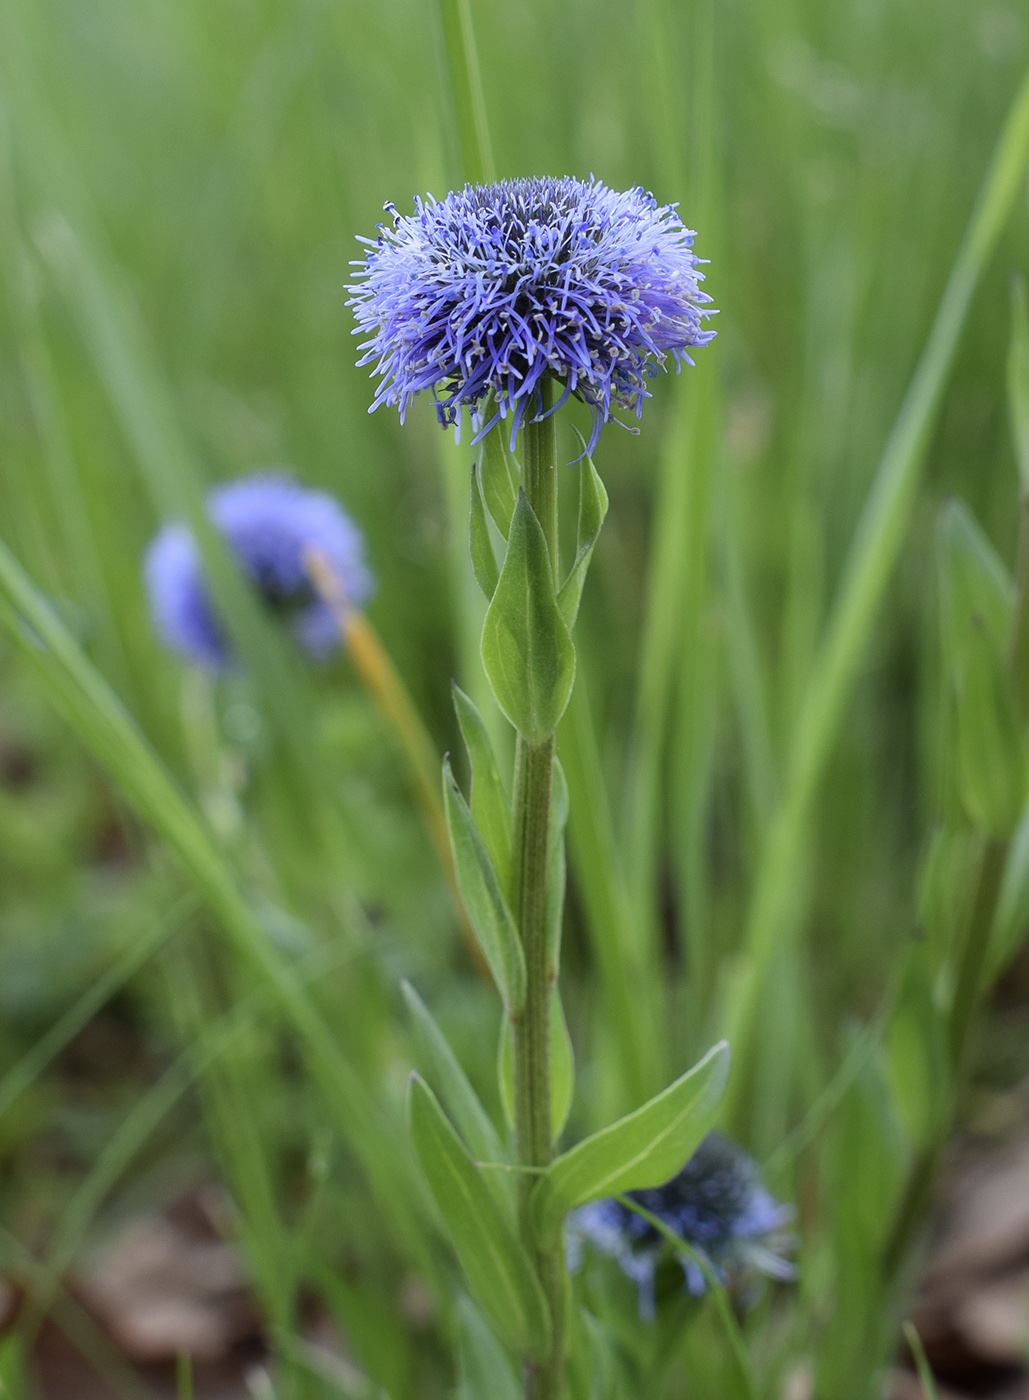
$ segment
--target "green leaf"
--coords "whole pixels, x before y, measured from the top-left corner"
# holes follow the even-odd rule
[[[941,512],[937,543],[940,578],[941,627],[944,668],[953,696],[956,731],[956,779],[962,803],[973,822],[988,833],[1002,839],[1010,834],[1022,813],[1027,791],[1026,753],[1013,690],[1005,665],[1013,613],[1014,586],[995,551],[964,504],[951,501]]]
[[[1007,363],[1007,389],[1013,441],[1019,471],[1022,493],[1029,493],[1029,316],[1027,312],[1026,284],[1023,277],[1017,276],[1012,285],[1011,308],[1011,330]]]
[[[597,473],[584,445],[584,455],[580,464],[580,490],[576,556],[568,575],[558,594],[558,602],[569,631],[575,622],[591,557],[608,509],[608,496],[602,480]]]
[[[474,1296],[506,1343],[518,1354],[541,1358],[549,1348],[551,1328],[549,1309],[532,1264],[506,1216],[424,1080],[414,1073],[409,1086],[408,1109],[410,1129],[417,1156]]]
[[[360,1160],[386,1220],[415,1259],[428,1259],[421,1198],[389,1119],[346,1056],[314,1000],[297,980],[296,969],[280,955],[252,905],[242,895],[237,877],[192,804],[188,802],[131,716],[74,640],[55,611],[0,540],[0,624],[11,636],[42,684],[42,690],[68,720],[138,814],[170,848],[223,929],[229,941],[275,997],[307,1049],[313,1072],[347,1140]]]
[[[617,1375],[611,1339],[603,1323],[584,1308],[580,1308],[577,1314],[570,1319],[570,1389],[575,1400],[615,1400],[621,1393],[617,1385]]]
[[[471,500],[469,526],[470,552],[475,577],[487,600],[492,599],[498,582],[499,573],[479,485],[477,470],[473,464],[471,475]]]
[[[471,767],[470,805],[472,817],[489,851],[502,889],[508,889],[511,858],[511,814],[509,801],[498,769],[489,733],[474,702],[453,682],[452,694],[460,728],[467,750]]]
[[[490,514],[504,538],[508,537],[519,484],[519,473],[517,464],[511,456],[504,440],[504,425],[502,420],[488,433],[483,441],[479,467],[483,497]],[[487,412],[492,411],[488,403]]]
[[[965,504],[953,498],[942,507],[937,530],[937,548],[940,579],[940,602],[945,657],[952,658],[959,653],[976,616],[980,618],[996,648],[1003,653],[1008,644],[1014,611],[1015,589],[1011,576],[991,543]]]
[[[548,848],[546,878],[546,953],[549,972],[555,983],[559,972],[562,928],[566,878],[565,831],[569,809],[569,795],[567,783],[560,762],[555,759],[553,769],[552,792],[548,830]]]
[[[988,985],[1014,955],[1025,938],[1029,923],[1029,810],[1026,810],[1012,838],[1001,884],[990,940],[989,968],[986,979]]]
[[[1012,688],[1002,660],[985,634],[985,628],[979,625],[971,631],[957,679],[957,748],[959,788],[964,806],[974,822],[991,836],[1004,840],[1012,834],[1024,809],[1029,781],[1026,751]]]
[[[923,942],[912,947],[908,954],[886,1038],[887,1060],[886,1068],[891,1090],[891,1099],[914,1142],[927,1145],[946,1124],[951,1105],[950,1072],[944,1018],[933,996],[934,979],[929,950]]]
[[[510,1360],[479,1311],[469,1299],[461,1297],[457,1305],[459,1386],[457,1400],[522,1400],[523,1390]]]
[[[412,985],[406,979],[401,982],[401,989],[413,1022],[418,1053],[427,1075],[457,1126],[473,1157],[481,1161],[502,1163],[508,1157],[493,1124],[444,1035]],[[490,1173],[501,1183],[505,1177],[505,1173]]]
[[[483,663],[500,708],[522,736],[531,744],[540,744],[553,733],[570,697],[575,672],[575,653],[567,627],[556,602],[550,557],[543,531],[523,491],[519,490],[503,569],[485,619],[481,647]]]
[[[533,1221],[543,1247],[550,1245],[567,1211],[596,1198],[662,1185],[679,1171],[709,1129],[728,1078],[730,1060],[729,1045],[724,1040],[712,1048],[699,1063],[638,1110],[588,1138],[557,1158],[532,1192]]]
[[[556,982],[552,988],[550,1014],[550,1036],[551,1118],[552,1140],[557,1142],[566,1124],[571,1108],[574,1091],[575,1075],[574,1051]]]
[[[574,1051],[568,1029],[558,988],[555,982],[551,989],[549,1025],[549,1052],[551,1087],[551,1124],[552,1140],[557,1140],[564,1128],[570,1111],[574,1089],[575,1070]],[[513,1129],[515,1121],[513,1043],[510,1020],[505,1016],[502,1021],[498,1052],[498,1078],[501,1101],[506,1121]]]
[[[474,822],[470,811],[454,780],[449,761],[445,758],[443,766],[443,793],[455,864],[456,875],[468,916],[509,1014],[520,1010],[524,1004],[526,979],[525,959],[514,921],[499,882],[498,876],[484,841]]]

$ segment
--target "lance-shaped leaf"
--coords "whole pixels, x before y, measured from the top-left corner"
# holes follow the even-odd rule
[[[1004,662],[1010,639],[1014,586],[1002,563],[969,511],[960,502],[950,502],[941,513],[938,535],[942,647],[945,670],[953,695],[956,730],[957,783],[963,806],[975,824],[1000,839],[1010,835],[1021,814],[1027,791],[1026,755],[1014,693]]]
[[[887,1031],[885,1068],[891,1091],[891,1100],[914,1142],[924,1144],[933,1141],[948,1121],[952,1096],[951,1076],[943,1015],[933,993],[934,979],[931,954],[922,940],[909,948]]]
[[[607,491],[588,454],[584,452],[580,465],[580,490],[576,556],[568,575],[558,594],[558,602],[567,625],[571,629],[575,622],[591,557],[608,509]]]
[[[1029,781],[1025,743],[1019,722],[1013,689],[1002,660],[986,634],[984,624],[972,627],[960,659],[956,680],[958,780],[963,804],[972,820],[992,837],[1005,840],[1013,833],[1025,805]]]
[[[591,1200],[664,1184],[681,1169],[709,1129],[728,1078],[730,1059],[728,1043],[722,1040],[701,1061],[652,1100],[633,1113],[588,1138],[556,1159],[534,1189],[532,1200],[533,1218],[538,1238],[545,1249],[551,1245],[566,1212]]]
[[[499,577],[499,572],[480,490],[477,472],[474,464],[471,473],[471,498],[469,524],[469,540],[472,565],[476,579],[487,600],[492,599]]]
[[[575,1074],[574,1052],[558,988],[555,982],[551,989],[549,1019],[549,1056],[551,1091],[550,1115],[552,1140],[556,1141],[563,1130],[570,1112],[574,1090]],[[498,1079],[501,1101],[506,1121],[513,1129],[515,1122],[515,1107],[513,1041],[510,1020],[506,1017],[502,1020],[498,1054]]]
[[[546,875],[546,946],[547,964],[552,979],[556,982],[559,970],[562,927],[566,880],[565,831],[569,809],[569,795],[567,783],[560,762],[555,759],[553,769],[552,792],[548,831],[548,849]]]
[[[424,1080],[414,1073],[410,1080],[408,1104],[410,1130],[418,1159],[466,1276],[470,1290],[505,1342],[518,1354],[534,1357],[545,1355],[549,1347],[551,1328],[549,1309],[532,1264],[513,1227]]]
[[[455,782],[448,758],[443,761],[443,792],[457,878],[464,904],[477,939],[509,1013],[519,1011],[524,1004],[526,979],[524,955],[513,918],[485,843]]]
[[[483,495],[487,509],[504,538],[508,536],[519,483],[519,473],[517,465],[511,456],[505,443],[503,425],[498,425],[488,433],[483,441],[479,467]]]
[[[612,1339],[603,1323],[583,1308],[570,1318],[570,1388],[575,1400],[621,1400],[627,1393],[619,1384]]]
[[[575,655],[569,632],[556,600],[549,552],[542,528],[523,491],[519,490],[509,536],[507,553],[498,584],[485,618],[481,648],[483,662],[496,699],[507,718],[530,744],[540,744],[554,732],[569,699],[574,678]]]
[[[492,858],[502,889],[508,889],[511,855],[511,815],[509,802],[496,762],[490,737],[478,709],[467,695],[453,682],[452,689],[455,708],[471,766],[470,806],[473,819]]]
[[[493,1124],[442,1031],[411,984],[403,979],[401,989],[409,1010],[414,1028],[417,1054],[427,1076],[449,1112],[474,1158],[481,1161],[499,1163],[506,1160],[507,1154]],[[507,1173],[490,1173],[499,1182],[506,1181]]]
[[[945,659],[952,664],[976,618],[980,619],[997,649],[1003,653],[1009,642],[1015,599],[1014,583],[1002,560],[964,502],[952,498],[941,508],[937,532],[942,637]]]
[[[523,1400],[523,1389],[516,1375],[510,1359],[476,1307],[466,1298],[460,1298],[457,1305],[459,1386],[457,1400]]]

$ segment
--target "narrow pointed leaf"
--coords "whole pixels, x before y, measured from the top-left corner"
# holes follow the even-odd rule
[[[940,600],[944,653],[951,661],[966,639],[975,617],[979,618],[998,650],[1003,652],[1008,645],[1015,604],[1015,586],[1009,572],[975,518],[962,501],[950,500],[941,509],[937,531],[937,549],[940,583]]]
[[[473,1157],[479,1161],[503,1162],[507,1155],[493,1124],[443,1033],[413,986],[403,979],[401,987],[415,1030],[416,1046],[427,1077],[455,1123]],[[498,1180],[504,1179],[504,1173],[494,1173]]]
[[[957,784],[963,806],[976,825],[1001,839],[1011,834],[1025,804],[1027,783],[1026,755],[1013,688],[1005,664],[1012,622],[1014,585],[994,549],[967,508],[960,502],[949,502],[941,513],[937,539],[940,582],[942,648],[945,672],[953,696],[956,731]]]
[[[557,1141],[564,1129],[570,1112],[574,1093],[575,1075],[574,1051],[557,984],[552,987],[550,1014],[551,1128],[553,1141]]]
[[[492,599],[498,582],[499,572],[478,481],[477,471],[473,465],[471,473],[471,499],[469,525],[469,535],[471,559],[476,579],[487,600]]]
[[[730,1059],[728,1043],[721,1041],[698,1064],[640,1109],[588,1138],[557,1158],[534,1190],[532,1206],[536,1234],[545,1246],[552,1241],[567,1210],[597,1198],[662,1185],[681,1169],[709,1129],[727,1081]]]
[[[885,1068],[891,1092],[891,1100],[914,1142],[920,1144],[931,1143],[946,1125],[951,1103],[952,1087],[944,1019],[933,992],[934,980],[930,951],[923,940],[910,948],[887,1030]]]
[[[520,489],[515,509],[503,569],[485,620],[482,638],[482,659],[497,702],[508,719],[529,743],[539,744],[553,733],[571,695],[576,659],[568,629],[556,601],[549,553],[543,531],[524,493]]]
[[[511,818],[510,805],[497,765],[489,734],[478,710],[471,700],[455,683],[452,687],[455,708],[471,766],[470,808],[472,816],[493,861],[502,889],[508,889],[511,857]]]
[[[580,464],[580,491],[576,558],[558,594],[558,602],[567,626],[571,629],[575,622],[591,557],[608,509],[608,498],[606,489],[590,458],[586,453]]]
[[[504,538],[508,538],[519,482],[518,466],[513,460],[504,442],[502,423],[489,432],[483,442],[479,470],[481,475],[482,493],[487,509]]]
[[[513,919],[487,848],[453,777],[449,761],[445,758],[443,768],[443,791],[458,883],[469,919],[508,1012],[520,1010],[524,1003],[526,976],[524,955]]]
[[[1006,840],[1013,832],[1025,806],[1027,791],[1027,756],[1011,682],[1000,658],[981,625],[970,631],[956,679],[958,780],[963,804],[972,820],[992,837]]]
[[[459,1400],[522,1400],[523,1390],[510,1359],[477,1308],[466,1298],[460,1298],[457,1308],[458,1332]]]
[[[530,1260],[506,1216],[425,1082],[417,1074],[411,1076],[408,1104],[410,1130],[418,1159],[465,1273],[470,1290],[505,1342],[520,1355],[541,1356],[548,1351],[551,1328],[549,1309]]]

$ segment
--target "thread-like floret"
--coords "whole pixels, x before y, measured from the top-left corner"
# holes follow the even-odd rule
[[[462,404],[488,417],[479,435],[509,417],[512,447],[519,426],[542,412],[541,383],[548,373],[565,387],[558,405],[573,394],[593,409],[591,448],[616,407],[641,413],[649,379],[671,360],[676,367],[715,335],[702,327],[710,299],[701,289],[693,232],[683,225],[674,205],[661,206],[640,187],[616,193],[599,181],[567,177],[519,179],[465,187],[440,201],[416,199],[414,215],[404,216],[387,204],[393,226],[380,225],[378,239],[371,240],[349,292],[360,335],[367,332],[358,364],[372,363],[380,383],[372,406],[398,405],[402,421],[413,397],[425,388],[434,391],[440,424],[455,424]]]
[[[373,580],[364,562],[364,536],[330,494],[301,487],[286,474],[261,473],[212,489],[207,499],[207,512],[268,608],[286,619],[296,640],[314,657],[325,657],[338,642],[337,625],[330,607],[314,593],[304,558],[307,549],[320,551],[335,572],[350,603],[359,607],[372,592]],[[232,664],[231,649],[211,602],[196,541],[187,525],[174,521],[163,527],[147,549],[144,571],[152,619],[159,637],[172,651],[208,668],[223,669]]]

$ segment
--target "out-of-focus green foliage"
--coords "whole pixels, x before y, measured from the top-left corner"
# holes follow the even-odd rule
[[[403,1129],[406,1074],[417,1063],[471,1145],[507,1137],[495,1074],[500,1002],[474,965],[406,779],[402,752],[343,658],[308,667],[266,622],[212,537],[204,554],[244,666],[219,681],[183,670],[153,639],[140,583],[140,555],[160,521],[176,511],[197,521],[212,482],[275,464],[337,494],[366,533],[379,588],[369,611],[438,745],[469,785],[450,684],[460,683],[475,816],[502,798],[512,738],[484,683],[478,653],[485,608],[467,550],[471,449],[440,433],[427,398],[401,426],[386,409],[370,417],[343,286],[386,201],[445,191],[468,175],[458,123],[491,133],[497,174],[595,173],[615,188],[642,182],[697,227],[720,334],[692,371],[656,381],[637,436],[608,426],[593,461],[562,469],[562,574],[596,544],[576,627],[576,682],[558,744],[571,799],[562,996],[576,1062],[565,1148],[633,1110],[690,1066],[743,1003],[748,1055],[732,1091],[734,1130],[769,1167],[776,1195],[798,1202],[798,1284],[773,1290],[740,1324],[762,1396],[805,1373],[833,1400],[870,1397],[895,1342],[893,1254],[902,1255],[963,1074],[986,1096],[1028,1072],[1024,1036],[975,1037],[975,998],[1020,947],[1026,921],[1025,716],[1017,602],[1029,564],[1016,556],[1026,420],[1024,307],[1008,281],[1029,268],[1025,186],[981,270],[942,391],[880,606],[862,643],[777,886],[774,927],[749,1001],[733,1001],[759,873],[810,734],[798,733],[858,520],[931,328],[995,144],[1029,61],[1029,21],[1004,0],[916,0],[904,5],[641,0],[638,5],[331,0],[5,0],[0,7],[0,540],[37,590],[38,626],[0,636],[0,1271],[27,1289],[26,1330],[54,1300],[59,1271],[140,1200],[164,1202],[196,1177],[217,1171],[236,1202],[239,1241],[280,1355],[282,1396],[325,1394],[291,1342],[312,1295],[340,1328],[356,1368],[394,1400],[479,1395],[499,1344],[467,1299]],[[748,1382],[716,1308],[670,1290],[648,1327],[628,1279],[594,1260],[577,1278],[570,1375],[584,1395],[735,1396]],[[495,439],[475,473],[479,578],[516,509],[509,466]],[[482,91],[452,64],[473,23]],[[19,1395],[24,1351],[4,1341],[0,1377]],[[515,1194],[499,1169],[485,1198],[502,1214]],[[572,621],[581,574],[556,600]],[[579,458],[580,442],[562,427],[561,461]],[[486,866],[508,840],[498,816]]]

